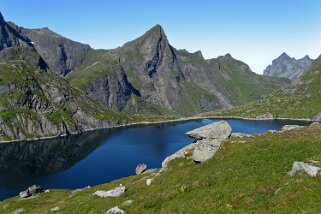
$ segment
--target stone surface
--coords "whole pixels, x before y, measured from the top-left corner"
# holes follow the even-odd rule
[[[40,193],[44,191],[43,190],[39,185],[33,185],[29,187],[28,188],[28,189],[19,193],[20,198],[27,198],[33,196],[35,196]]]
[[[143,172],[144,174],[147,173],[145,174],[150,173],[154,173],[158,171],[160,169],[154,168],[156,169],[148,169]]]
[[[132,205],[134,201],[132,200],[128,200],[122,203],[122,204],[126,206]]]
[[[286,131],[298,129],[304,128],[304,126],[294,125],[286,125],[281,128],[282,131]]]
[[[272,65],[270,65],[263,71],[264,75],[271,76],[283,77],[295,80],[299,79],[302,75],[304,75],[313,62],[314,61],[308,57],[310,56],[306,56],[301,59],[295,60],[297,59],[289,57],[286,53],[282,53],[277,59],[273,60]]]
[[[138,164],[135,170],[136,174],[137,175],[142,174],[145,170],[146,172],[147,166],[146,164]]]
[[[171,155],[165,158],[162,163],[162,167],[163,169],[166,168],[171,161],[176,159],[185,157],[193,152],[196,145],[197,144],[191,143],[193,144],[190,144],[184,147],[178,151]]]
[[[59,212],[59,207],[53,207],[55,208],[51,208],[51,212]]]
[[[193,130],[186,133],[189,137],[199,140],[206,139],[216,139],[220,140],[228,138],[231,134],[232,133],[232,129],[226,121],[218,121],[220,122],[216,122]]]
[[[110,209],[105,213],[107,214],[125,214],[125,212],[117,206],[118,207],[114,207]]]
[[[308,163],[300,162],[294,162],[292,168],[292,170],[287,173],[291,176],[293,176],[296,172],[301,171],[302,171],[309,175],[309,176],[313,177],[317,176],[318,173],[321,169],[320,167],[314,166]]]
[[[153,180],[154,179],[150,178],[146,180],[146,185],[149,186],[150,186]]]
[[[123,194],[126,190],[125,186],[121,186],[117,187],[113,189],[108,191],[104,191],[100,190],[96,191],[93,195],[96,195],[100,197],[118,197]]]
[[[212,140],[207,139],[203,140],[200,140],[196,142],[196,144],[192,157],[193,160],[198,163],[199,162],[203,162],[207,160],[212,158],[218,149],[219,149],[221,141],[216,139]]]

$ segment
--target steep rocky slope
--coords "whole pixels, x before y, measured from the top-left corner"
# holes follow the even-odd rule
[[[272,65],[269,65],[264,71],[264,75],[268,76],[272,76],[283,77],[288,78],[292,80],[296,80],[300,78],[306,72],[313,62],[314,61],[308,57],[310,56],[306,56],[302,58],[297,60],[294,58],[289,57],[286,53],[282,53],[277,59],[273,60]]]
[[[103,127],[108,127],[117,124],[118,117],[114,118],[114,114],[95,103],[78,89],[70,87],[67,81],[60,77],[52,73],[39,70],[27,63],[20,61],[12,61],[0,65],[0,138],[1,141],[6,140],[29,139],[33,138],[65,135],[71,133],[77,133],[89,129]]]
[[[255,117],[264,114],[268,112],[273,114],[275,117],[292,118],[308,118],[316,120],[321,120],[321,99],[320,95],[321,91],[321,55],[314,62],[306,72],[295,84],[287,86],[283,88],[278,90],[269,96],[265,99],[259,100],[255,102],[250,103],[242,107],[223,112],[223,115],[233,115],[249,117]]]
[[[114,110],[136,113],[169,114],[190,115],[215,109],[227,108],[260,98],[273,90],[286,84],[287,80],[259,76],[252,72],[247,65],[228,56],[217,59],[209,60],[204,59],[201,52],[190,53],[185,50],[178,50],[171,46],[163,29],[160,25],[156,25],[142,36],[114,50],[91,50],[87,55],[81,68],[67,77],[73,86],[80,88],[93,98],[100,101]],[[246,90],[242,89],[246,86]]]
[[[27,38],[47,64],[48,64],[49,70],[59,75],[64,76],[70,72],[78,68],[82,63],[88,51],[91,49],[89,45],[82,44],[71,40],[64,37],[54,32],[47,28],[35,29],[29,29],[17,26],[12,22],[8,24],[14,29],[21,35]]]

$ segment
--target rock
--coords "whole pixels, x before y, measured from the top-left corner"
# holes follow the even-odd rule
[[[296,59],[289,56],[285,53],[282,53],[279,57],[274,60],[273,59],[272,65],[270,65],[263,71],[264,75],[271,76],[283,77],[288,78],[292,80],[296,80],[306,73],[307,70],[313,62],[314,61],[307,56],[306,56],[301,59],[296,60]]]
[[[51,191],[48,189],[43,192],[48,193]]]
[[[321,112],[319,113],[318,114],[314,116],[312,120],[315,121],[321,121]]]
[[[253,135],[241,133],[233,133],[232,132],[231,137],[237,137],[241,138],[246,137],[252,137]]]
[[[154,173],[158,171],[158,169],[156,168],[154,169],[149,169],[143,172],[143,174],[152,173]]]
[[[117,206],[118,207],[114,207],[110,209],[105,213],[107,214],[124,214],[126,213],[122,210]]]
[[[27,198],[33,196],[35,196],[40,193],[44,191],[43,190],[39,185],[33,185],[26,190],[19,193],[20,198]]]
[[[136,174],[137,175],[141,174],[147,169],[147,165],[145,164],[138,164],[135,170]]]
[[[59,211],[59,207],[53,207],[55,208],[51,208],[51,212],[58,212]]]
[[[123,194],[126,190],[125,186],[121,186],[117,187],[113,189],[108,191],[104,191],[100,190],[96,191],[93,195],[96,195],[100,197],[118,197]]]
[[[197,140],[208,139],[217,139],[221,140],[230,137],[232,130],[228,123],[225,121],[218,121],[220,122],[216,122],[193,130],[186,133],[188,136]]]
[[[281,130],[283,131],[287,131],[292,130],[304,128],[304,126],[294,125],[286,125],[284,126],[283,126]]]
[[[197,144],[194,143],[190,144],[184,147],[178,151],[171,155],[165,158],[162,163],[162,169],[166,168],[171,161],[176,159],[185,157],[187,155],[193,151],[194,151],[194,149],[196,145]]]
[[[207,140],[201,140],[196,142],[196,144],[192,157],[193,160],[198,163],[203,162],[213,157],[217,150],[219,149],[221,141],[215,139],[213,140],[209,140],[205,139]]]
[[[303,171],[309,175],[310,176],[315,177],[321,169],[320,167],[314,166],[310,164],[302,162],[294,162],[292,168],[292,170],[287,173],[291,176],[293,176],[296,172],[301,171]]]
[[[321,124],[320,122],[314,122],[310,124],[310,126],[319,125]]]
[[[132,205],[133,204],[133,200],[128,200],[122,203],[122,204],[126,206]]]
[[[153,180],[154,179],[148,179],[146,180],[146,184],[147,186],[151,185],[151,184]]]
[[[12,212],[12,214],[18,214],[26,211],[25,210],[24,208],[20,208]]]
[[[268,112],[262,115],[256,116],[256,119],[273,119],[276,117],[272,116],[274,115]]]

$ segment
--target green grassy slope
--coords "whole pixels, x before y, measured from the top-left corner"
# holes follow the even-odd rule
[[[278,90],[274,93],[268,96],[264,99],[256,101],[242,107],[230,110],[225,111],[219,114],[220,115],[240,116],[249,117],[255,117],[264,114],[268,112],[272,113],[274,116],[282,118],[312,118],[316,115],[321,112],[321,95],[320,97],[321,89],[321,57],[319,57],[314,63],[311,68],[307,71],[306,75],[302,76],[300,80],[297,84],[291,85]]]
[[[217,73],[217,77],[224,88],[229,98],[235,106],[243,105],[256,100],[260,99],[264,96],[270,94],[277,89],[290,83],[290,80],[285,78],[278,78],[272,77],[272,78],[254,73],[250,69],[245,63],[227,56],[223,57],[219,57],[211,62],[209,59],[210,64],[214,63],[218,63],[220,68]]]
[[[171,162],[169,168],[154,180],[150,187],[146,185],[145,180],[151,176],[146,174],[126,178],[109,183],[77,191],[63,190],[54,190],[49,193],[42,193],[38,197],[25,200],[21,200],[17,197],[6,200],[0,203],[0,213],[9,213],[21,208],[30,213],[50,213],[51,208],[58,206],[61,213],[104,213],[111,207],[118,206],[128,213],[214,213],[263,213],[317,213],[321,208],[321,190],[319,186],[321,175],[312,178],[302,173],[298,173],[292,177],[287,175],[294,161],[310,162],[316,165],[321,165],[321,125],[313,125],[299,130],[287,131],[275,133],[269,133],[250,138],[232,138],[223,143],[220,149],[212,159],[201,164],[195,164],[189,159],[181,159]],[[118,198],[101,198],[91,195],[97,190],[108,190],[120,184],[126,185],[127,191]],[[128,206],[122,205],[125,200],[134,200],[133,204]],[[245,143],[236,143],[240,141],[245,141]]]

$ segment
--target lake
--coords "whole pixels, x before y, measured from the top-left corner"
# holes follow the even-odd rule
[[[161,162],[168,156],[194,141],[184,134],[188,131],[219,120],[211,119],[198,120],[150,125],[117,128],[93,131],[77,135],[55,139],[4,144],[0,144],[0,201],[16,195],[21,191],[34,184],[38,184],[47,189],[56,188],[73,189],[100,184],[131,175],[134,175],[137,164],[142,163],[146,163],[149,168],[157,168],[161,167]],[[284,125],[296,124],[297,125],[306,125],[310,122],[285,120],[271,120],[253,121],[247,120],[227,119],[226,121],[230,124],[234,132],[239,132],[249,134],[265,133],[268,130],[278,130]]]

